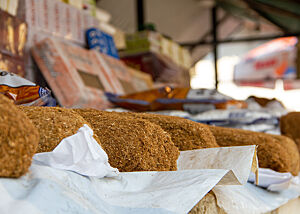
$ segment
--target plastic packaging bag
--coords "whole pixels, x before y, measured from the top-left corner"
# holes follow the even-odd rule
[[[56,100],[51,96],[51,92],[48,88],[43,88],[15,74],[8,72],[0,70],[0,93],[5,95],[9,98],[14,100],[15,104],[19,105],[38,106],[56,106]]]
[[[247,102],[235,100],[214,90],[204,89],[176,88],[166,86],[166,87],[146,91],[123,96],[119,96],[110,93],[106,93],[106,95],[111,102],[118,106],[128,109],[136,111],[147,111],[170,110],[183,110],[188,111],[192,113],[197,113],[209,110],[216,109],[233,109],[247,108]]]

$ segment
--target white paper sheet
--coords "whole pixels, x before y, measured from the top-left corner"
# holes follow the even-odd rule
[[[229,170],[228,173],[219,184],[220,185],[227,184],[225,185],[244,184],[247,182],[251,168],[255,172],[257,168],[256,145],[251,145],[249,146],[223,147],[217,148],[202,149],[189,151],[181,151],[179,158],[177,162],[178,170],[195,169],[225,169]]]
[[[62,140],[58,146],[51,152],[41,153],[35,154],[33,158],[33,162],[37,164],[42,165],[49,166],[58,169],[68,170],[76,172],[82,175],[89,176],[93,176],[98,178],[107,177],[117,176],[119,172],[117,168],[112,168],[108,162],[108,157],[106,153],[97,142],[93,137],[93,130],[86,125],[79,129],[77,133],[73,135]]]

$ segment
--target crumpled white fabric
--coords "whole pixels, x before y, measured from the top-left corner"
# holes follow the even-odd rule
[[[33,159],[33,163],[41,165],[48,166],[58,169],[69,170],[80,174],[86,176],[90,176],[99,178],[108,177],[113,177],[118,175],[119,173],[118,169],[111,167],[108,161],[108,157],[106,153],[97,142],[93,137],[93,131],[88,125],[84,124],[78,131],[77,133],[62,140],[58,146],[51,152],[39,153],[34,155]]]

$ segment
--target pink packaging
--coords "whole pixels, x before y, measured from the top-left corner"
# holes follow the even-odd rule
[[[104,109],[112,106],[107,100],[104,94],[104,91],[115,92],[110,84],[108,77],[104,73],[98,62],[94,51],[89,51],[79,47],[71,45],[51,39],[46,39],[36,45],[32,50],[33,55],[36,62],[47,82],[61,105],[66,107],[81,108],[87,107],[99,109]]]

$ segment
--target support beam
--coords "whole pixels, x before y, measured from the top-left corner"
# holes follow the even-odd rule
[[[259,6],[261,6],[260,4],[255,2],[251,0],[244,0],[245,4],[246,2],[250,8],[256,12],[261,16],[263,17],[273,24],[278,27],[282,30],[287,33],[288,31],[289,33],[289,29],[285,26],[280,23],[279,23],[271,18],[267,13],[263,12],[262,8]]]
[[[143,31],[144,29],[145,18],[144,7],[144,0],[136,0],[136,6],[137,22],[137,30],[139,31]]]
[[[298,19],[300,19],[300,15],[296,13],[294,13],[285,9],[284,9],[270,5],[269,4],[260,2],[261,3],[249,3],[255,5],[257,6],[255,7],[259,7],[261,10],[266,11],[270,13],[274,13],[275,12],[279,14],[291,17]]]
[[[250,42],[261,41],[270,40],[283,37],[297,36],[298,37],[300,36],[300,32],[298,33],[293,33],[279,34],[267,36],[246,37],[245,37],[233,39],[229,39],[219,40],[217,42],[218,44],[233,43],[246,42]],[[192,46],[205,45],[213,45],[214,42],[212,41],[201,41],[203,42],[193,43],[184,43],[180,45],[188,47]]]
[[[217,20],[217,8],[215,5],[212,9],[211,14],[212,25],[213,43],[213,51],[214,59],[215,77],[215,88],[218,89],[218,82],[219,84],[218,77],[218,67],[217,63],[218,59],[218,37]]]
[[[207,37],[213,34],[213,29],[212,29],[208,31],[197,41],[195,42],[198,43],[199,43],[207,41]],[[219,26],[220,25],[227,20],[230,16],[227,12],[221,19],[217,21],[216,26]],[[182,43],[184,44],[180,44],[183,46],[185,46],[185,43]],[[186,43],[188,47],[189,46],[188,43]],[[192,47],[190,48],[194,48],[196,47]]]

